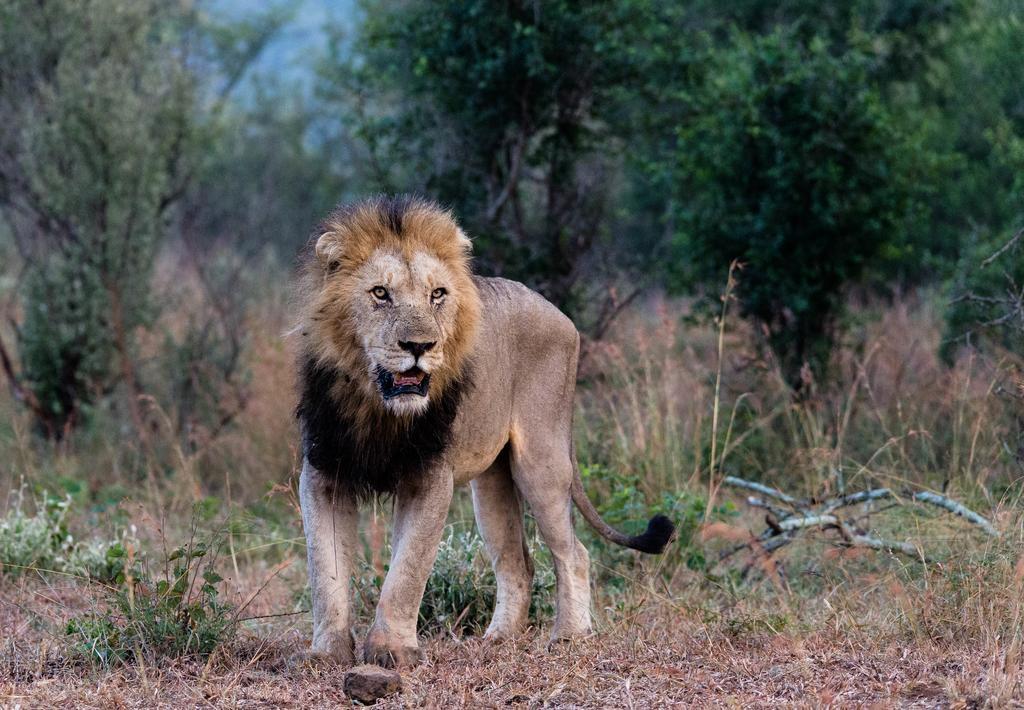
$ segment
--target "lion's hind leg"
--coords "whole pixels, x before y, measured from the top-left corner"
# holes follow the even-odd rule
[[[528,448],[513,450],[512,463],[513,479],[529,504],[542,538],[551,551],[556,578],[556,616],[551,640],[566,639],[589,634],[592,630],[590,605],[589,554],[577,537],[572,525],[570,487],[573,470],[571,456],[567,445],[564,452],[556,452],[545,446],[532,454]]]
[[[528,621],[533,575],[533,567],[525,542],[522,501],[511,477],[507,452],[503,452],[490,468],[471,482],[475,517],[495,574],[497,587],[496,603],[492,619],[485,634],[485,638],[500,640],[516,635],[524,629]]]

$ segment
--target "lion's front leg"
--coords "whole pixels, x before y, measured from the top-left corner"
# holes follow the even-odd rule
[[[375,617],[364,646],[364,658],[366,662],[389,667],[414,665],[423,660],[416,634],[418,614],[426,583],[434,562],[453,493],[452,473],[447,467],[425,472],[423,479],[400,488],[396,497],[392,560],[381,593]]]
[[[313,624],[312,655],[329,659],[347,665],[354,663],[354,646],[351,634],[351,592],[352,560],[357,542],[358,512],[355,500],[327,486],[321,474],[305,461],[299,484],[300,502],[307,545],[309,579],[311,590]]]

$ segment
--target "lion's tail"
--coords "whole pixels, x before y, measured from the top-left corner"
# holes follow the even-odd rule
[[[649,554],[661,554],[675,533],[675,526],[668,517],[662,514],[655,515],[648,523],[646,530],[641,535],[629,536],[617,530],[603,520],[584,490],[578,467],[573,456],[574,472],[571,490],[572,498],[584,518],[601,536],[614,543]]]

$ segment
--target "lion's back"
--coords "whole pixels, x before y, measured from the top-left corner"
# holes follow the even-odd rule
[[[540,294],[521,283],[500,277],[474,277],[481,298],[482,308],[481,324],[485,332],[484,339],[502,343],[511,349],[521,365],[528,365],[553,349],[560,353],[568,353],[575,359],[579,338],[578,332],[572,321],[554,305]]]
[[[569,318],[543,296],[518,282],[502,278],[475,277],[482,304],[479,339],[476,348],[481,361],[488,361],[488,371],[495,372],[496,368],[506,372],[513,398],[521,403],[525,397],[531,400],[543,391],[546,398],[552,391],[571,402],[574,391],[580,339],[577,329]]]

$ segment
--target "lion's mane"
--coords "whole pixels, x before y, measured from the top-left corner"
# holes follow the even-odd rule
[[[480,316],[480,302],[470,267],[469,244],[449,213],[431,202],[416,197],[379,197],[339,208],[320,225],[314,236],[334,232],[341,246],[325,266],[310,247],[305,256],[299,294],[301,344],[299,360],[299,400],[297,414],[302,430],[304,456],[342,491],[361,499],[394,493],[400,484],[411,483],[435,462],[448,446],[452,426],[466,388],[472,386],[469,358]],[[455,276],[460,302],[456,327],[444,341],[444,366],[433,372],[429,405],[422,414],[404,418],[386,411],[368,375],[367,361],[348,302],[357,296],[342,278],[325,279],[325,273],[354,272],[380,247],[409,257],[417,251],[427,251],[444,262]]]

